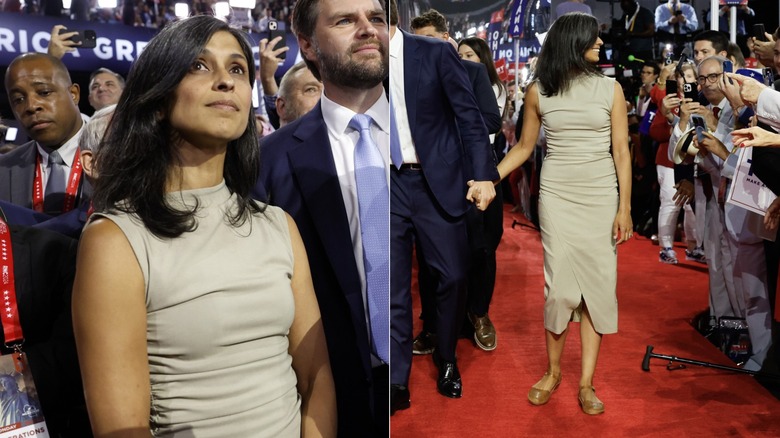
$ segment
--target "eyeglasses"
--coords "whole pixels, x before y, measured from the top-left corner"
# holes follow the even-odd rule
[[[705,80],[709,82],[710,83],[715,83],[719,80],[720,76],[724,73],[720,72],[722,73],[713,73],[706,76],[698,76],[697,81],[699,85],[703,85],[705,84]]]

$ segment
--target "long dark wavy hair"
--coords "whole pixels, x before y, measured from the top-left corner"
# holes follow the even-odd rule
[[[601,75],[601,71],[585,59],[584,55],[588,49],[592,48],[598,37],[598,22],[593,16],[582,13],[568,13],[555,20],[546,36],[537,61],[535,77],[541,86],[541,91],[544,96],[552,96],[566,92],[574,79],[581,75]]]
[[[96,211],[120,211],[137,214],[152,233],[163,238],[173,238],[197,228],[195,216],[198,206],[182,210],[173,207],[166,201],[166,186],[172,167],[180,162],[176,146],[178,135],[169,123],[168,117],[173,104],[174,92],[212,36],[219,31],[229,32],[236,38],[247,61],[250,86],[255,80],[255,66],[251,46],[243,34],[212,16],[194,16],[169,25],[153,38],[133,65],[127,79],[125,88],[118,103],[110,126],[96,156],[96,164],[99,174],[92,199]],[[238,197],[238,207],[235,211],[226,213],[232,226],[240,226],[254,213],[264,210],[248,194],[258,179],[258,147],[254,111],[249,111],[246,131],[237,139],[228,143],[224,167],[224,177],[227,188]]]

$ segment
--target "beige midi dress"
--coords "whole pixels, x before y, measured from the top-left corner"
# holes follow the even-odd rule
[[[545,295],[544,317],[546,329],[557,334],[563,333],[570,321],[579,321],[583,299],[587,305],[595,330],[603,334],[617,332],[617,299],[616,295],[617,263],[616,246],[611,232],[618,206],[618,195],[615,165],[610,152],[611,138],[611,112],[614,96],[614,79],[601,76],[581,76],[573,82],[568,90],[555,96],[545,97],[539,91],[539,103],[543,126],[547,139],[547,152],[541,169],[539,210],[541,233],[544,253]]]

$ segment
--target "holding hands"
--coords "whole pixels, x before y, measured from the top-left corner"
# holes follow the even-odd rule
[[[469,202],[473,202],[478,209],[482,211],[486,210],[486,209],[495,197],[496,193],[495,190],[494,183],[489,181],[476,181],[472,180],[467,183],[469,187],[466,198]]]

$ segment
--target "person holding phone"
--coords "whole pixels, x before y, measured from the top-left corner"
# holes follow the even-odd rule
[[[656,31],[660,32],[664,32],[675,35],[683,35],[690,34],[698,28],[698,19],[694,7],[687,3],[683,3],[679,0],[670,0],[658,6],[655,11],[655,21]]]
[[[702,263],[706,263],[701,235],[696,226],[696,219],[691,203],[694,198],[694,189],[693,178],[676,177],[675,164],[668,156],[669,141],[673,126],[679,117],[679,107],[682,100],[677,90],[682,90],[685,83],[696,83],[695,67],[690,63],[685,63],[677,69],[677,63],[663,67],[658,85],[651,90],[651,97],[659,108],[659,113],[652,121],[649,132],[652,139],[659,143],[655,159],[659,193],[658,232],[659,263],[678,264],[677,253],[673,250],[674,235],[680,208],[684,208],[684,228],[687,247],[685,251],[686,260]],[[675,73],[679,71],[684,75],[679,77]]]
[[[754,26],[753,35],[752,37],[748,39],[747,45],[750,51],[758,60],[764,66],[777,68],[778,64],[774,58],[774,51],[776,41],[780,40],[780,28],[773,34],[771,30],[767,32],[762,23],[759,25]]]
[[[656,7],[655,15],[656,40],[659,44],[659,50],[662,50],[664,45],[671,42],[676,47],[677,53],[682,50],[684,45],[690,46],[690,43],[687,38],[698,28],[698,19],[694,7],[687,3],[683,3],[679,0],[669,0]]]

